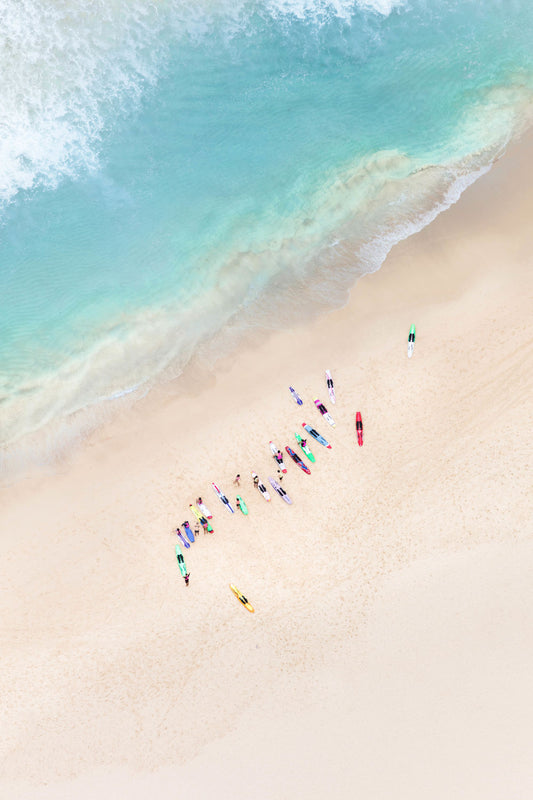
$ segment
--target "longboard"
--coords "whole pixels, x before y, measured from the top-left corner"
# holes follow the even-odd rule
[[[189,506],[192,511],[202,526],[207,525],[207,530],[209,533],[213,532],[212,526],[208,520],[199,510],[195,505],[191,504]]]
[[[292,386],[289,386],[289,390],[293,398],[298,405],[302,405],[303,403],[302,399],[296,391]]]
[[[307,444],[302,445],[302,438],[299,433],[295,433],[296,440],[303,451],[307,457],[312,463],[317,462],[314,455]]]
[[[288,454],[299,467],[307,474],[311,474],[310,470],[299,457],[290,447],[286,446],[285,448]]]
[[[361,446],[363,445],[363,426],[361,414],[360,412],[356,412],[356,430],[358,442],[358,445]]]
[[[269,476],[268,480],[273,488],[284,501],[288,504],[292,504],[292,500],[287,493],[279,483],[273,478]]]
[[[408,349],[407,353],[409,358],[411,358],[414,352],[415,341],[416,333],[416,328],[414,324],[412,324],[409,332],[408,343]]]
[[[210,511],[204,503],[198,503],[197,506],[203,515],[208,519],[212,519],[212,515]]]
[[[270,449],[274,458],[276,462],[280,467],[283,473],[286,473],[287,471],[283,463],[283,458],[278,458],[278,448],[276,448],[274,444],[271,440],[269,443]]]
[[[194,535],[192,530],[188,524],[183,523],[183,527],[186,534],[188,538],[191,543],[194,543],[195,539]]]
[[[302,427],[317,441],[327,448],[331,450],[331,446],[323,436],[319,434],[316,430],[306,423],[302,423]]]
[[[336,402],[336,398],[334,386],[330,370],[326,370],[325,373],[326,379],[326,383],[331,401],[334,405]]]
[[[247,599],[239,590],[234,584],[230,584],[230,588],[234,594],[240,601],[249,611],[253,613],[254,609]]]
[[[185,547],[189,550],[190,546],[189,542],[185,539],[183,535],[179,529],[175,529],[178,537]]]
[[[187,574],[187,570],[184,558],[179,544],[175,544],[175,550],[179,568],[182,576],[185,578]]]
[[[256,487],[260,492],[265,499],[265,500],[270,501],[270,494],[269,494],[265,485],[259,480],[260,481],[256,484]],[[253,472],[252,473],[252,477],[253,479],[258,478],[257,474]]]
[[[333,427],[335,427],[335,422],[331,416],[328,412],[324,404],[320,402],[316,397],[314,402],[318,410],[325,420]]]
[[[238,495],[237,498],[240,504],[240,508],[241,512],[245,515],[248,515],[248,509],[242,497],[243,496]]]
[[[231,513],[234,513],[234,510],[226,496],[222,492],[216,484],[212,482],[212,486],[215,492],[221,501]]]

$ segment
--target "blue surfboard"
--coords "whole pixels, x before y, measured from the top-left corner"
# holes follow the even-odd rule
[[[187,536],[190,541],[191,542],[195,542],[195,538],[192,530],[189,525],[183,524],[183,527]]]
[[[309,434],[317,441],[329,449],[331,449],[331,446],[323,436],[319,434],[316,430],[306,423],[302,423],[302,425]]]

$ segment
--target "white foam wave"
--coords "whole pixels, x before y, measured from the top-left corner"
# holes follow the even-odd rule
[[[383,16],[387,16],[396,8],[404,6],[406,0],[267,0],[266,9],[275,17],[282,15],[293,16],[300,19],[312,19],[316,20],[328,18],[332,15],[340,19],[349,20],[357,9],[376,12]]]
[[[8,201],[21,189],[29,189],[37,183],[54,186],[61,177],[73,176],[81,169],[93,169],[98,162],[98,142],[108,122],[107,109],[117,110],[138,100],[145,84],[155,81],[161,49],[158,36],[163,21],[155,6],[139,0],[94,0],[89,4],[83,0],[3,0],[0,10],[0,96],[2,100],[2,118],[0,126],[0,203]]]
[[[3,0],[0,9],[0,95],[2,102],[0,125],[0,206],[9,201],[21,190],[28,190],[38,184],[53,187],[63,178],[76,176],[80,171],[96,169],[99,162],[99,147],[102,136],[114,119],[138,101],[147,85],[156,81],[170,38],[204,39],[217,26],[221,26],[229,37],[247,27],[257,14],[275,19],[282,17],[304,19],[321,24],[332,17],[349,20],[358,9],[388,15],[395,8],[403,5],[403,0],[208,0],[192,3],[187,0],[91,0]]]
[[[465,190],[490,170],[493,165],[489,164],[466,174],[458,174],[445,192],[444,197],[428,210],[379,233],[368,242],[361,246],[357,253],[357,257],[360,267],[364,273],[374,272],[379,269],[394,246],[400,242],[421,231],[437,218],[441,213],[449,208],[457,202]]]

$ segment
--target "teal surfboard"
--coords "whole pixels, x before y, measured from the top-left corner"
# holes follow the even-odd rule
[[[317,462],[316,461],[315,457],[308,445],[302,446],[302,437],[297,433],[295,433],[296,440],[303,451],[309,460],[313,463]]]
[[[237,498],[240,504],[240,508],[242,512],[244,515],[248,515],[248,509],[243,499],[239,494]]]
[[[180,544],[175,544],[175,550],[179,568],[182,576],[185,578],[187,574],[187,570],[183,554],[179,545]]]

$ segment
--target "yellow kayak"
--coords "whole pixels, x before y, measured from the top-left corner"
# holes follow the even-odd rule
[[[232,584],[230,584],[230,588],[235,595],[240,601],[249,611],[253,613],[255,608],[251,605],[248,601],[246,597]]]

